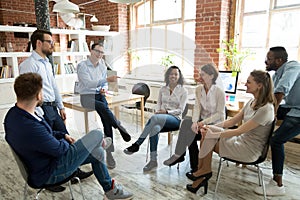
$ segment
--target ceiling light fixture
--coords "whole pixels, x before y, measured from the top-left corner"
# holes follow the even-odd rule
[[[129,4],[136,3],[141,1],[143,0],[108,0],[109,2],[116,3],[125,4]]]
[[[76,13],[80,12],[79,7],[79,6],[73,3],[68,0],[53,0],[57,3],[53,6],[53,12],[66,13]]]

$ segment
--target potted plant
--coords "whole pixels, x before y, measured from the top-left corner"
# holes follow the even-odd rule
[[[165,67],[165,71],[166,69],[166,68],[174,64],[173,57],[175,56],[172,54],[168,54],[170,55],[163,56],[160,61],[160,65]]]
[[[226,46],[225,47],[217,49],[217,52],[222,53],[224,54],[227,60],[227,63],[225,63],[225,68],[234,72],[241,72],[241,66],[246,57],[247,57],[251,54],[250,50],[247,50],[241,51],[237,48],[237,44],[234,41],[234,39],[230,39],[229,41],[222,40],[222,44]]]

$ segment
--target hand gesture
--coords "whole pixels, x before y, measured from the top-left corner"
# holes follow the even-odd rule
[[[110,76],[106,78],[107,82],[117,82],[117,79],[120,78],[120,77],[116,75],[111,75],[113,76]]]

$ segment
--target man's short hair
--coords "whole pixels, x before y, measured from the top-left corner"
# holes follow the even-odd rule
[[[24,73],[17,77],[14,84],[14,90],[16,94],[18,100],[31,100],[35,98],[42,89],[42,79],[40,75],[36,73]]]
[[[94,43],[93,45],[92,43],[91,50],[92,50],[97,46],[103,47],[103,44],[101,43]]]
[[[276,59],[277,58],[281,58],[285,63],[288,59],[288,54],[285,48],[281,46],[274,46],[276,47],[271,47],[269,50],[273,52]]]
[[[44,34],[47,34],[52,36],[52,33],[49,31],[40,29],[36,29],[38,30],[35,30],[31,36],[31,38],[30,38],[33,49],[34,51],[36,48],[36,46],[37,40],[44,41]]]

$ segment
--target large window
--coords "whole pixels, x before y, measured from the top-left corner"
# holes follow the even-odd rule
[[[236,35],[241,49],[250,49],[254,54],[247,59],[243,64],[242,71],[242,79],[245,80],[246,78],[253,69],[265,69],[265,65],[264,62],[266,54],[269,48],[273,46],[283,46],[287,49],[289,56],[289,60],[300,60],[300,30],[299,26],[300,12],[300,0],[239,0],[238,3],[239,16],[235,19],[238,19],[236,25]]]
[[[170,60],[174,62],[174,64],[180,67],[186,79],[193,82],[194,51],[195,49],[195,29],[196,7],[196,0],[148,0],[135,5],[133,11],[133,15],[130,38],[131,66],[132,71],[144,66],[153,66],[145,68],[148,70],[152,70],[151,72],[147,71],[143,71],[145,75],[152,76],[159,76],[162,80],[163,76],[160,70],[155,70],[158,68],[163,68],[160,63]]]

